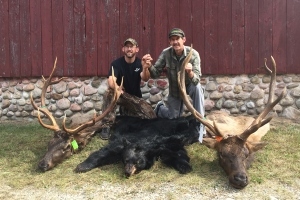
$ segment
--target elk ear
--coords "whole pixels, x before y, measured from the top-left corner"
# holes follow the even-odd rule
[[[212,138],[203,138],[203,144],[209,148],[215,149],[215,146],[217,142],[217,140]]]
[[[267,144],[266,142],[257,142],[253,143],[247,143],[247,146],[250,152],[255,152],[265,147]]]

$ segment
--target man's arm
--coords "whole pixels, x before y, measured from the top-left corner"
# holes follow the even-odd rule
[[[200,62],[200,57],[198,52],[194,51],[193,54],[192,58],[191,63],[189,63],[185,66],[185,70],[191,82],[196,85],[197,84],[199,83],[201,74]]]
[[[149,73],[148,75],[153,78],[158,78],[161,73],[163,68],[165,67],[166,63],[164,54],[164,50],[160,55],[158,59],[155,63],[155,65],[152,65],[151,61],[153,60],[150,55],[151,54],[146,54],[142,59],[142,65],[144,69],[147,68]]]
[[[150,77],[150,75],[149,68],[150,68],[152,64],[151,61],[153,60],[150,54],[145,54],[147,55],[144,55],[141,61],[141,62],[143,69],[143,70],[140,75],[141,75],[141,79],[144,81],[148,81]]]
[[[150,79],[150,73],[148,69],[148,67],[146,67],[144,68],[143,66],[143,71],[139,74],[141,75],[141,79],[146,82]]]

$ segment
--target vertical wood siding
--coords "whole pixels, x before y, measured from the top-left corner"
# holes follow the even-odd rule
[[[185,31],[187,39],[186,45],[192,45],[200,53],[202,73],[208,75],[254,74],[263,72],[263,60],[273,54],[278,66],[278,73],[300,73],[300,28],[299,24],[300,16],[300,0],[294,0],[139,0],[15,0],[0,0],[0,77],[35,77],[50,74],[55,58],[58,58],[57,76],[106,76],[110,65],[111,61],[122,55],[121,49],[123,41],[130,36],[138,41],[140,48],[139,57],[149,52],[155,61],[161,51],[169,45],[167,35],[170,28],[179,27]]]

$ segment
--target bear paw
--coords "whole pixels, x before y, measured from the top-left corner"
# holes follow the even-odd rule
[[[91,170],[92,168],[93,170],[93,167],[87,164],[83,163],[82,163],[78,165],[77,166],[74,171],[77,173],[83,173]]]
[[[179,163],[176,165],[176,169],[180,172],[178,173],[184,174],[188,173],[192,171],[192,168],[189,163],[185,162],[181,162],[183,163]]]

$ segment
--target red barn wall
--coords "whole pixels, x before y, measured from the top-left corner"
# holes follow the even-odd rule
[[[250,74],[264,73],[263,66],[264,58],[273,55],[277,63],[279,74],[292,73],[300,73],[300,28],[299,24],[300,16],[300,2],[296,0],[173,0],[50,0],[0,0],[0,77],[33,77],[50,74],[55,58],[58,58],[57,76],[106,76],[109,67],[112,60],[122,55],[121,49],[122,43],[127,37],[134,37],[139,43],[140,48],[139,57],[149,52],[155,60],[163,49],[168,46],[167,32],[174,27],[179,27],[185,31],[187,39],[186,45],[191,45],[200,52],[202,71],[204,75],[213,75]]]

